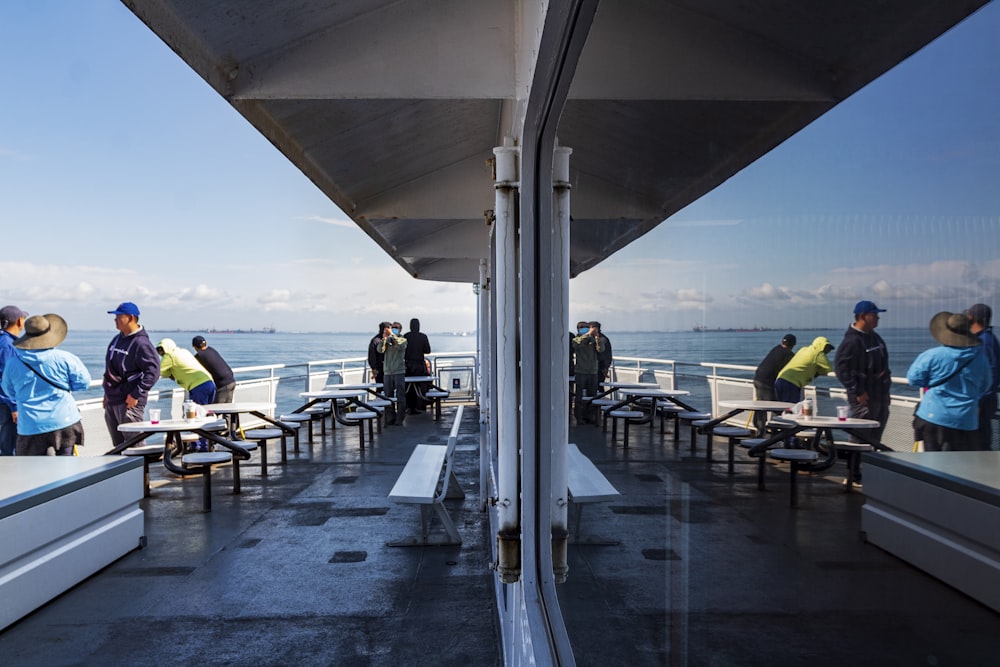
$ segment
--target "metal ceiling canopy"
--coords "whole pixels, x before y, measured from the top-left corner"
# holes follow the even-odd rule
[[[558,14],[536,0],[353,0],[341,2],[262,0],[122,0],[125,4],[410,274],[419,279],[477,282],[479,260],[488,257],[489,238],[484,213],[493,203],[492,149],[509,136],[518,138],[542,25]],[[559,143],[572,149],[573,208],[570,275],[589,269],[718,185],[985,4],[987,0],[844,0],[808,4],[798,0],[617,0],[600,3],[559,124]]]

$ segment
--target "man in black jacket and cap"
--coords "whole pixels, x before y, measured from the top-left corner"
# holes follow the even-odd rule
[[[419,319],[413,317],[410,321],[410,331],[403,336],[407,339],[407,345],[405,353],[406,376],[423,376],[428,374],[424,355],[432,352],[427,336],[421,332]],[[423,412],[425,404],[414,391],[408,391],[406,399],[408,414],[419,414]],[[422,393],[429,389],[430,383],[420,383]]]

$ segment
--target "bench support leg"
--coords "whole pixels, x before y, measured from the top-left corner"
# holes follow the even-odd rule
[[[387,543],[387,546],[401,547],[410,546],[454,546],[461,545],[462,541],[455,525],[443,504],[439,503],[420,504],[421,522],[421,535],[405,538]],[[430,530],[434,515],[439,518],[445,529],[445,534],[436,533],[432,534]]]
[[[571,502],[568,507],[568,522],[571,527],[571,532],[568,540],[570,544],[579,545],[606,546],[614,546],[620,544],[619,540],[590,535],[585,536],[581,536],[580,531],[580,526],[584,504]]]

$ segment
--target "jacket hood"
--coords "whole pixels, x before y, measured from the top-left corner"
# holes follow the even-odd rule
[[[170,354],[176,351],[177,347],[175,341],[169,338],[163,338],[157,343],[155,347],[162,347],[162,348],[166,354]]]
[[[814,339],[810,346],[810,347],[818,352],[827,352],[833,349],[834,347],[825,336],[819,336]]]
[[[418,318],[414,318],[410,320],[410,330],[414,332],[420,332],[420,322]]]

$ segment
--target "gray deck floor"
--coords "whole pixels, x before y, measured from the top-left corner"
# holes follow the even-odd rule
[[[213,513],[201,514],[201,480],[179,480],[154,467],[154,497],[145,501],[148,543],[1,633],[0,656],[9,665],[493,665],[500,663],[486,517],[478,510],[478,413],[466,409],[455,462],[466,499],[448,503],[465,543],[460,547],[390,548],[384,542],[418,531],[418,509],[389,503],[386,496],[415,442],[446,442],[452,409],[439,424],[426,415],[411,416],[404,427],[389,427],[360,452],[355,429],[342,429],[260,478],[258,467],[244,466],[242,495],[229,495],[229,469],[216,474]],[[568,581],[560,587],[560,599],[579,665],[995,665],[1000,615],[860,539],[861,493],[844,494],[839,468],[824,476],[801,476],[800,508],[789,509],[786,469],[768,467],[768,491],[758,492],[750,465],[728,477],[724,464],[705,465],[703,443],[695,453],[645,428],[633,429],[628,452],[595,427],[573,427],[571,437],[623,493],[621,500],[586,507],[582,532],[619,539],[618,546],[572,546]],[[716,460],[725,456],[721,440],[716,446]]]

